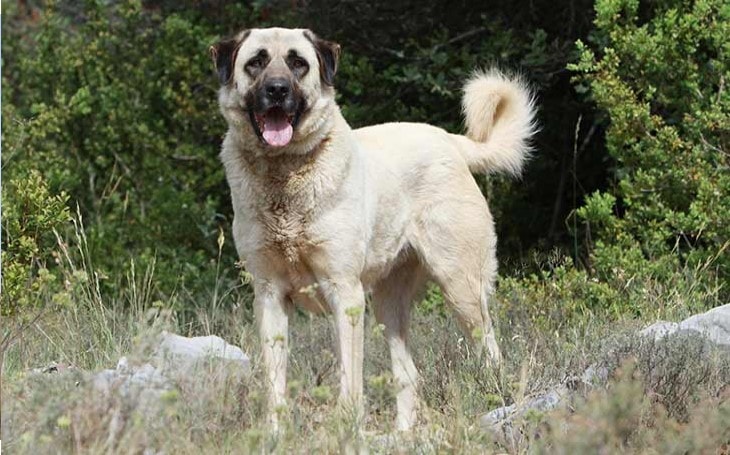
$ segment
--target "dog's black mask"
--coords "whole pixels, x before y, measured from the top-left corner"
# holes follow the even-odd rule
[[[276,76],[266,77],[262,75],[263,79],[253,86],[247,95],[245,100],[250,120],[254,130],[260,139],[266,144],[273,147],[282,147],[288,145],[300,120],[303,113],[306,109],[306,103],[295,81],[288,77]]]

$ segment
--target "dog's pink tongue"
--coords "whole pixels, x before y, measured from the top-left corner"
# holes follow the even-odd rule
[[[280,147],[287,145],[291,140],[293,133],[292,125],[289,123],[287,115],[283,112],[278,112],[274,111],[267,114],[264,120],[264,130],[262,133],[265,140],[269,145]]]

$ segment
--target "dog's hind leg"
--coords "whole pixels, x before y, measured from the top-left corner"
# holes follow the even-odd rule
[[[501,362],[501,356],[488,309],[488,303],[492,293],[497,270],[496,251],[496,237],[491,216],[483,199],[477,199],[476,195],[470,200],[467,196],[459,201],[446,201],[432,206],[425,212],[420,221],[414,243],[425,265],[442,290],[447,303],[454,312],[465,335],[471,337],[478,347],[485,347],[491,363],[496,366]]]
[[[407,339],[410,319],[410,312],[414,297],[423,286],[426,275],[417,257],[413,255],[392,270],[388,276],[376,286],[373,292],[373,303],[375,315],[378,322],[384,325],[385,329],[384,333],[389,347],[391,359],[393,375],[397,383],[398,391],[396,396],[397,408],[396,426],[398,430],[406,431],[411,429],[416,422],[418,373],[409,352]]]

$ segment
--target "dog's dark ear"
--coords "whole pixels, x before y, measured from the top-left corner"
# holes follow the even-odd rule
[[[209,51],[216,69],[218,76],[221,85],[227,85],[231,80],[233,72],[233,67],[238,49],[238,41],[234,39],[227,39],[219,42],[209,48]]]
[[[339,58],[341,51],[341,46],[337,43],[325,40],[319,38],[310,31],[306,31],[305,35],[312,43],[315,49],[319,63],[321,80],[327,85],[334,86],[334,77],[337,71]]]
[[[244,31],[234,38],[225,39],[210,47],[209,51],[218,74],[221,85],[226,85],[231,81],[233,74],[233,69],[236,57],[241,44],[246,38],[250,32]]]

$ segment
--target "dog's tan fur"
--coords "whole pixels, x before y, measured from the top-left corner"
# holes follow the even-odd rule
[[[253,276],[256,315],[263,344],[263,360],[267,373],[272,423],[277,421],[274,409],[285,403],[289,311],[292,305],[335,315],[341,384],[340,398],[359,407],[362,395],[363,322],[366,291],[372,293],[375,317],[384,327],[391,354],[393,373],[400,386],[397,396],[397,429],[410,429],[416,420],[417,371],[406,346],[411,302],[428,278],[438,283],[466,334],[475,336],[495,364],[501,357],[487,308],[496,273],[496,237],[487,205],[470,171],[506,171],[517,175],[529,150],[528,141],[534,130],[534,109],[530,93],[519,80],[494,72],[476,74],[465,86],[464,107],[468,136],[455,135],[425,124],[391,123],[352,131],[341,114],[327,79],[333,75],[331,58],[339,56],[339,46],[317,39],[309,31],[273,28],[245,31],[234,40],[235,46],[214,46],[213,55],[221,67],[220,52],[231,52],[229,73],[218,68],[223,83],[219,96],[221,110],[229,126],[221,152],[232,197],[234,213],[233,233],[238,253]],[[310,108],[295,130],[290,144],[279,148],[267,145],[258,137],[246,113],[245,97],[266,73],[254,78],[243,69],[246,61],[263,47],[271,57],[267,70],[285,71],[284,56],[293,49],[309,62],[309,73],[294,82]]]

